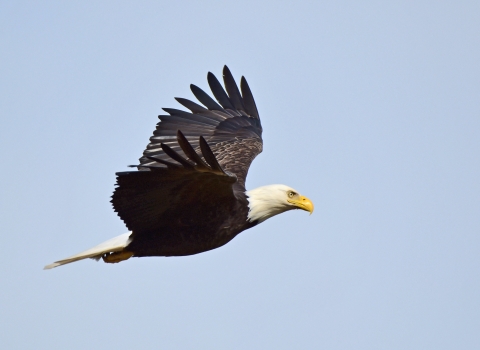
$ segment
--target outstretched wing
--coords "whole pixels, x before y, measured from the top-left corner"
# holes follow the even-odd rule
[[[117,186],[111,199],[114,209],[125,223],[128,229],[137,234],[155,231],[164,226],[173,219],[192,220],[197,226],[204,222],[209,222],[203,217],[206,212],[218,213],[215,208],[218,204],[231,203],[235,202],[235,197],[232,186],[237,180],[236,176],[225,173],[222,169],[208,145],[202,136],[198,141],[202,152],[198,155],[182,133],[177,131],[177,143],[186,157],[182,156],[167,145],[162,144],[162,149],[169,159],[168,161],[152,156],[147,159],[155,165],[141,165],[151,171],[134,171],[117,173]],[[208,209],[213,206],[213,210]]]
[[[229,69],[226,65],[223,70],[223,76],[226,92],[215,76],[209,72],[207,77],[210,88],[218,103],[202,90],[193,84],[190,86],[193,93],[204,106],[183,98],[176,98],[176,100],[192,112],[167,108],[163,109],[170,115],[159,115],[160,121],[148,145],[140,159],[139,170],[148,170],[148,166],[156,165],[154,161],[148,157],[152,157],[166,161],[170,158],[161,145],[166,145],[179,154],[188,157],[177,142],[176,132],[180,129],[198,154],[200,150],[199,136],[204,137],[222,168],[229,173],[235,174],[239,183],[244,186],[249,167],[254,158],[262,151],[263,146],[262,137],[262,129],[259,116],[253,96],[246,80],[242,76],[240,84],[240,92]]]

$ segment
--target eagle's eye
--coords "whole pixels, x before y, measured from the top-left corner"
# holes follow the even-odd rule
[[[289,198],[290,198],[294,197],[295,193],[295,192],[290,191],[288,194]]]

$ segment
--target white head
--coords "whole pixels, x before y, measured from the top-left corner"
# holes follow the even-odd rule
[[[300,209],[308,211],[312,213],[314,208],[313,203],[307,198],[301,195],[295,190],[285,185],[275,184],[257,188],[246,192],[249,203],[249,209],[248,220],[262,222],[273,216],[292,209]]]

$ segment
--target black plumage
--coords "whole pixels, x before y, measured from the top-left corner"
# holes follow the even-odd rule
[[[123,172],[117,173],[117,185],[111,201],[115,210],[132,233],[130,244],[124,249],[138,256],[177,256],[194,254],[216,248],[228,242],[240,232],[257,224],[247,220],[248,202],[245,192],[245,181],[251,161],[262,151],[262,129],[254,99],[246,80],[242,76],[240,92],[229,69],[225,66],[223,72],[226,92],[212,73],[208,73],[207,80],[218,103],[197,86],[191,85],[192,92],[205,107],[186,99],[177,98],[178,102],[192,112],[169,108],[163,110],[169,114],[159,116],[160,120],[137,166],[138,171]]]
[[[87,250],[47,265],[44,269],[50,269],[87,258],[101,259],[108,263],[116,263],[134,256],[179,256],[195,254],[217,248],[227,243],[239,233],[283,212],[294,209],[301,209],[313,213],[313,203],[290,187],[280,184],[263,186],[246,191],[245,182],[251,162],[262,150],[262,129],[258,112],[252,93],[244,77],[240,80],[240,90],[226,65],[223,71],[224,89],[213,73],[208,73],[207,79],[216,101],[195,85],[191,85],[191,90],[202,105],[183,98],[175,99],[190,111],[168,108],[163,109],[168,115],[159,115],[160,120],[138,164],[133,166],[138,170],[117,173],[117,183],[111,201],[115,210],[131,232],[114,237]]]

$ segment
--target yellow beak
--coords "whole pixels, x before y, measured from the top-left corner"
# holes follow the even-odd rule
[[[301,195],[299,199],[288,199],[288,202],[300,209],[307,211],[311,214],[313,213],[314,209],[314,205],[312,201],[306,197],[302,196]]]

